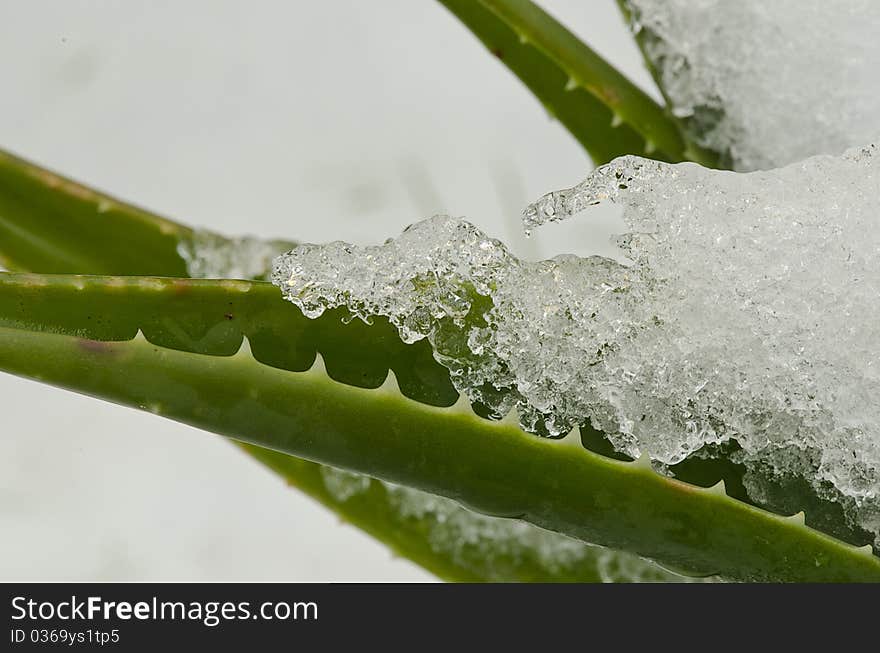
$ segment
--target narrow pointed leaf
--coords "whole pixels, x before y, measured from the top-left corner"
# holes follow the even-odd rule
[[[632,10],[628,0],[617,0],[617,4],[625,21],[632,30],[634,38],[640,50],[645,67],[651,76],[655,84],[664,98],[667,106],[671,105],[668,95],[665,90],[662,79],[652,61],[647,55],[652,40],[656,38],[640,25],[637,26],[633,20]],[[722,161],[718,152],[711,151],[698,145],[688,138],[686,129],[680,128],[685,143],[684,158],[693,161],[698,162],[707,167],[716,168],[728,168],[730,165],[722,165]],[[673,120],[680,122],[670,111]]]
[[[411,502],[416,491],[401,487],[393,488],[377,480],[359,477],[360,491],[344,497],[333,491],[327,477],[327,467],[262,447],[244,444],[244,448],[260,461],[287,479],[294,486],[339,514],[346,521],[382,541],[397,555],[412,560],[440,578],[449,581],[495,582],[680,582],[686,579],[635,556],[599,547],[582,546],[561,536],[536,529],[510,528],[505,526],[510,520],[488,519],[462,507],[422,514],[408,511],[401,502]],[[434,506],[438,499],[415,497],[414,501],[425,501],[428,507]]]
[[[446,6],[494,52],[502,54],[501,59],[563,123],[591,154],[597,163],[603,163],[613,156],[630,153],[648,155],[674,162],[686,159],[686,147],[676,123],[661,106],[556,20],[530,0],[439,0]],[[640,136],[637,148],[629,133],[616,134],[612,122],[626,127]],[[604,115],[594,106],[595,101],[604,106],[608,113]],[[555,91],[561,81],[563,92]],[[584,114],[578,119],[577,111]]]
[[[551,115],[557,119],[583,147],[597,166],[619,156],[632,153],[645,153],[646,139],[629,125],[616,120],[613,112],[606,104],[582,87],[571,87],[568,73],[553,60],[536,48],[522,42],[514,29],[482,4],[473,0],[440,0],[485,46],[488,50],[525,84]],[[674,159],[661,153],[662,158]]]
[[[0,264],[12,269],[47,272],[187,275],[180,251],[191,249],[197,235],[190,228],[159,217],[91,189],[0,150]],[[499,538],[491,555],[461,555],[461,546],[451,546],[448,537],[436,537],[437,521],[430,513],[419,519],[403,518],[385,490],[374,489],[368,494],[343,500],[329,492],[324,482],[327,470],[319,464],[244,444],[243,448],[295,486],[402,555],[449,581],[515,580],[589,582],[607,578],[619,582],[638,579],[673,581],[681,578],[627,554],[584,547],[561,562],[543,558],[529,542],[517,537]],[[115,306],[98,307],[98,315],[79,313],[82,323],[66,319],[77,312],[75,304],[59,312],[57,298],[49,286],[27,297],[27,320],[40,319],[60,332],[88,334],[90,338],[117,340],[130,338],[141,327],[164,345],[209,353],[218,351],[218,344],[235,329],[203,330],[178,311],[170,329],[162,324],[164,316],[188,304],[187,296],[151,304],[132,321]],[[289,310],[279,325],[300,330],[321,343],[322,352],[332,359],[333,371],[355,384],[371,383],[371,352],[359,347],[336,353],[332,340],[342,323],[332,315],[314,323]],[[419,400],[451,403],[455,396],[445,370],[424,350],[399,374],[407,390],[419,386]],[[382,349],[381,373],[407,350],[391,329],[379,326],[374,345]],[[261,302],[277,299],[275,291],[266,287],[262,295],[250,293],[252,314],[261,315]],[[236,320],[228,305],[206,309],[228,321]],[[252,329],[247,334],[261,351],[264,330]],[[294,351],[284,359],[287,365],[304,364]],[[349,329],[358,334],[366,325],[355,323]],[[458,519],[465,522],[473,517],[463,509]],[[308,345],[305,357],[314,356],[314,343]],[[4,316],[16,316],[7,302]],[[353,369],[355,375],[345,378],[345,371]]]
[[[510,424],[479,419],[467,406],[444,407],[427,405],[386,389],[368,389],[333,380],[333,355],[327,355],[327,373],[321,365],[299,373],[273,366],[291,355],[304,356],[300,333],[284,331],[280,343],[257,337],[236,351],[235,344],[247,330],[229,331],[238,314],[247,313],[241,298],[259,296],[266,284],[146,279],[60,279],[71,299],[65,302],[56,294],[56,313],[65,314],[66,330],[77,320],[87,325],[89,315],[58,310],[88,304],[87,297],[102,295],[90,317],[125,313],[144,298],[174,293],[199,306],[199,288],[217,295],[234,308],[233,319],[205,311],[200,328],[192,321],[144,324],[145,337],[113,342],[35,330],[27,298],[45,294],[57,281],[50,277],[19,279],[19,302],[6,302],[7,326],[0,328],[0,369],[152,412],[249,443],[449,497],[483,513],[517,518],[582,540],[625,549],[673,566],[743,580],[820,581],[880,581],[880,558],[810,529],[798,521],[777,516],[739,502],[716,489],[703,489],[655,474],[648,466],[609,459],[584,449],[581,444],[537,438]],[[178,349],[186,342],[195,342],[203,354]],[[373,351],[369,328],[358,344]],[[296,314],[293,308],[277,300],[277,310]],[[330,341],[341,344],[350,334],[339,332]],[[353,367],[335,375],[356,374]],[[354,340],[339,349],[350,352]]]
[[[177,244],[192,233],[189,228],[159,217],[49,171],[6,152],[0,151],[0,264],[10,269],[57,273],[128,274],[186,276],[186,266],[177,251]]]

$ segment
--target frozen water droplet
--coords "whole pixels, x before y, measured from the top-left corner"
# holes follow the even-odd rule
[[[290,249],[294,245],[284,241],[269,241],[251,237],[228,238],[209,231],[197,230],[189,237],[178,242],[177,251],[186,264],[188,276],[195,278],[218,278],[251,279],[268,276],[273,258]]]
[[[816,0],[626,0],[634,23],[641,29],[640,37],[647,57],[654,65],[674,115],[682,119],[689,137],[703,147],[720,153],[739,170],[766,169],[794,162],[821,153],[838,154],[845,149],[874,139],[880,132],[880,40],[880,4],[872,0],[849,0],[843,4]]]
[[[880,265],[880,229],[880,176],[874,149],[867,146],[838,157],[818,157],[779,170],[740,174],[626,156],[598,169],[578,186],[548,194],[523,212],[528,227],[570,217],[599,202],[610,201],[621,207],[626,231],[617,241],[632,263],[626,266],[602,257],[563,256],[540,262],[519,261],[500,243],[464,221],[441,216],[410,226],[399,238],[371,248],[336,243],[302,246],[276,260],[273,279],[286,297],[309,313],[344,304],[357,316],[386,315],[408,342],[427,337],[461,394],[501,416],[515,408],[521,427],[554,438],[587,421],[605,433],[616,450],[632,455],[648,450],[659,469],[681,461],[709,445],[736,439],[744,464],[770,463],[782,473],[800,475],[847,498],[859,524],[880,534],[880,355]]]

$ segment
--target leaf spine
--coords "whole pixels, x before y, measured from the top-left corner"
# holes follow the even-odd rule
[[[241,344],[238,350],[235,355],[236,357],[249,358],[253,358],[252,349],[248,337],[245,335],[243,335]]]
[[[579,448],[583,448],[580,429],[579,425],[575,425],[566,436],[558,440],[559,443],[568,446],[574,446]]]
[[[316,374],[322,376],[327,376],[326,365],[323,357],[320,352],[316,352],[316,356],[315,360],[312,365],[309,369],[308,372],[312,374]]]
[[[638,458],[631,462],[630,464],[638,468],[653,471],[653,468],[651,462],[651,458],[647,451],[642,451]]]
[[[727,497],[726,486],[725,481],[722,479],[717,482],[717,483],[710,487],[706,488],[707,492],[708,492],[717,496]]]
[[[394,395],[401,395],[398,381],[393,370],[389,368],[386,378],[380,386],[376,390],[385,394]]]

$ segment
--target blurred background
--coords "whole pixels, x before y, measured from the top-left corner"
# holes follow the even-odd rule
[[[0,0],[0,147],[170,218],[224,232],[316,242],[341,239],[362,244],[381,242],[415,221],[439,212],[465,217],[524,256],[547,257],[560,253],[613,253],[607,239],[616,228],[613,215],[549,227],[527,242],[520,233],[519,211],[544,192],[578,183],[592,166],[580,147],[513,76],[436,0],[327,0],[323,2],[100,0]],[[337,519],[221,438],[162,419],[0,374],[0,580],[176,580],[427,581],[433,577]],[[539,0],[541,4],[642,87],[657,96],[613,0]]]

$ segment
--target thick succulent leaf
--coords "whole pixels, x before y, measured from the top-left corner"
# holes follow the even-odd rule
[[[10,269],[57,273],[126,274],[186,276],[185,262],[177,253],[177,243],[191,235],[191,229],[154,215],[79,184],[0,150],[0,264]]]
[[[11,269],[50,272],[185,275],[185,263],[178,252],[192,250],[198,237],[190,228],[145,212],[0,150],[0,263]],[[560,562],[540,555],[530,541],[496,534],[492,555],[461,555],[461,547],[431,535],[439,528],[435,514],[426,514],[417,519],[404,517],[384,486],[372,481],[370,493],[340,499],[326,488],[327,467],[252,445],[241,444],[242,448],[348,522],[368,532],[397,552],[448,581],[520,580],[578,582],[648,580],[674,581],[682,578],[631,555],[588,547]],[[97,315],[68,305],[65,311],[58,311],[58,298],[49,286],[26,299],[27,313],[10,308],[24,298],[4,293],[4,316],[13,320],[39,321],[57,331],[113,340],[130,338],[142,324],[152,338],[166,345],[211,353],[225,350],[213,348],[234,330],[201,334],[199,320],[193,323],[187,300],[148,305],[132,320],[112,306],[97,306]],[[332,344],[341,322],[332,314],[315,323],[288,312],[275,327],[277,333],[285,333],[288,326],[316,340],[305,347],[312,356],[319,340],[323,354],[333,359],[334,371],[354,385],[372,382],[370,356],[376,353],[383,375],[389,359],[413,357],[411,362],[402,364],[401,379],[414,374],[422,380],[420,401],[452,402],[455,395],[445,370],[436,364],[427,349],[405,348],[387,325],[374,327],[373,346],[388,348],[380,352],[357,347],[348,353]],[[249,316],[261,315],[260,302],[276,299],[274,290],[262,286],[264,294],[250,293]],[[229,306],[195,306],[197,312],[202,309],[229,320]],[[250,329],[247,335],[260,346],[260,329]],[[356,339],[365,325],[356,322],[349,329]],[[480,518],[462,510],[459,521]],[[349,363],[361,356],[361,365]],[[286,361],[298,360],[294,353]]]
[[[176,278],[122,277],[97,277],[66,275],[0,274],[0,326],[78,335],[89,339],[103,341],[130,341],[140,330],[150,342],[166,348],[216,356],[231,356],[238,351],[245,335],[255,358],[262,363],[290,371],[308,371],[320,350],[332,379],[367,388],[379,387],[385,378],[389,367],[395,372],[403,393],[424,403],[440,406],[451,406],[458,397],[446,369],[434,360],[427,341],[406,345],[388,323],[378,318],[373,325],[345,318],[347,314],[339,310],[329,311],[320,320],[308,320],[298,309],[281,299],[279,290],[269,283],[234,280],[211,281]]]
[[[683,161],[688,155],[677,124],[660,105],[552,17],[530,0],[439,0],[452,12],[514,73],[584,146],[598,165],[620,154],[645,154],[669,161]]]
[[[636,42],[642,54],[644,64],[666,102],[667,106],[671,105],[663,84],[661,77],[647,54],[647,50],[656,36],[642,26],[634,23],[629,0],[617,0],[617,4],[626,22],[631,28]],[[729,161],[723,161],[719,153],[705,149],[688,138],[686,130],[680,128],[685,143],[684,158],[698,162],[707,167],[716,168],[727,168],[721,163],[729,163]],[[673,120],[680,121],[675,115],[669,112]]]
[[[268,295],[275,289],[258,282],[64,278],[9,275],[4,279],[3,326],[0,330],[0,369],[152,412],[243,441],[451,498],[485,514],[513,517],[586,541],[624,549],[675,567],[742,580],[823,581],[880,581],[880,557],[805,527],[801,514],[786,519],[729,498],[721,487],[700,488],[656,474],[645,461],[619,462],[586,450],[577,436],[555,441],[524,433],[510,421],[492,422],[476,416],[466,401],[443,407],[452,398],[436,396],[432,406],[403,396],[393,377],[383,382],[380,362],[370,354],[351,362],[335,359],[334,352],[386,352],[387,363],[401,378],[401,388],[413,395],[426,382],[412,363],[419,347],[373,341],[381,329],[351,323],[328,335],[294,327],[296,308]],[[304,371],[315,346],[323,354],[323,337],[328,342],[326,371],[321,360]],[[53,302],[54,323],[40,324],[38,302]],[[164,310],[152,319],[137,319],[159,306]],[[343,377],[360,378],[360,388],[341,381]],[[79,325],[80,336],[64,335]]]
[[[646,139],[629,125],[616,118],[612,110],[602,101],[580,86],[571,87],[567,72],[541,51],[523,42],[515,30],[481,3],[473,0],[440,0],[442,4],[470,29],[492,54],[517,76],[544,106],[582,145],[596,165],[605,163],[618,156],[631,153],[645,153]],[[671,159],[664,153],[654,153],[664,158]]]
[[[686,579],[636,556],[608,549],[583,545],[579,547],[567,538],[535,528],[507,527],[508,520],[489,519],[459,506],[442,505],[435,508],[437,498],[421,496],[414,490],[391,486],[375,479],[353,475],[344,481],[356,485],[356,491],[335,489],[333,479],[339,472],[318,464],[258,446],[243,444],[244,448],[258,460],[289,480],[291,484],[339,514],[342,519],[362,529],[387,545],[398,555],[412,560],[442,579],[457,581],[536,582],[680,582]],[[406,509],[406,502],[421,502],[426,511]]]
[[[425,402],[449,406],[457,399],[445,369],[435,362],[427,344],[405,345],[387,322],[379,320],[371,327],[359,321],[343,322],[339,310],[317,321],[305,318],[297,309],[280,300],[277,289],[266,283],[188,281],[180,279],[94,278],[70,276],[0,275],[0,326],[77,335],[95,341],[111,342],[132,339],[140,328],[151,341],[165,347],[216,355],[235,354],[246,335],[255,356],[265,363],[291,370],[308,370],[319,349],[334,378],[355,386],[376,387],[385,379],[390,364],[407,393]],[[372,534],[396,551],[446,580],[465,581],[494,580],[592,582],[611,579],[620,582],[632,579],[672,581],[682,579],[634,556],[587,547],[572,555],[555,558],[544,555],[528,542],[500,541],[488,556],[484,546],[466,547],[438,536],[433,514],[414,515],[403,512],[385,484],[372,480],[365,491],[342,497],[331,491],[326,467],[253,445],[243,445],[248,452],[286,478],[293,485],[338,513],[341,518]]]

